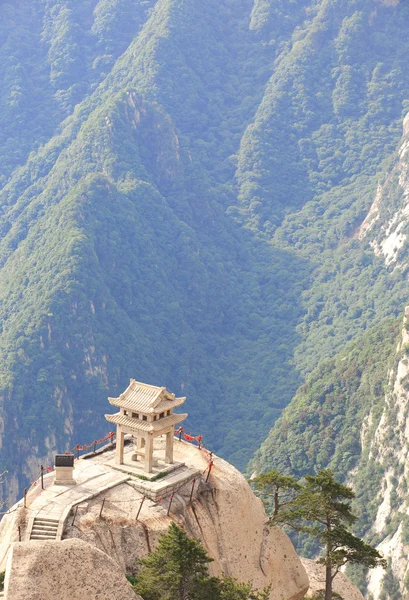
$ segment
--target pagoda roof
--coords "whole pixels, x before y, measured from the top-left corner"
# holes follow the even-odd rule
[[[135,412],[141,412],[145,414],[158,414],[177,407],[184,404],[186,397],[176,398],[175,395],[168,392],[165,387],[158,387],[147,384],[131,379],[128,388],[117,398],[108,398],[111,405],[131,410]]]
[[[121,413],[116,413],[112,415],[105,414],[105,417],[108,421],[131,429],[154,433],[175,425],[183,421],[187,418],[188,414],[173,414],[156,421],[151,422],[139,420],[126,415],[122,415]]]

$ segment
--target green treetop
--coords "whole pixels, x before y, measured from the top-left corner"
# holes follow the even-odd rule
[[[325,565],[325,600],[330,600],[334,597],[332,589],[334,579],[342,567],[348,563],[360,564],[370,568],[386,565],[378,551],[351,533],[349,529],[357,519],[351,510],[350,503],[355,496],[353,489],[336,481],[333,472],[328,469],[323,469],[316,475],[306,475],[304,484],[295,486],[293,478],[281,476],[278,472],[274,471],[260,476],[256,479],[258,488],[267,492],[273,487],[274,491],[274,512],[271,520],[272,524],[279,522],[287,524],[298,530],[308,534],[317,539],[323,551],[322,555],[318,562]],[[280,504],[276,497],[280,489],[293,492],[288,500]]]
[[[323,469],[313,476],[309,475],[305,476],[306,482],[299,492],[295,501],[293,514],[295,521],[299,523],[302,530],[317,538],[323,549],[323,554],[318,562],[325,565],[325,600],[330,600],[333,596],[332,588],[334,578],[343,566],[349,563],[361,564],[369,568],[379,566],[385,566],[385,562],[377,550],[354,535],[348,529],[356,520],[356,516],[351,512],[350,502],[355,496],[353,489],[336,481],[333,472],[328,469]]]
[[[145,600],[184,600],[188,598],[196,598],[198,590],[208,577],[208,570],[207,566],[211,561],[199,541],[193,538],[189,538],[181,528],[172,522],[167,533],[161,536],[156,550],[140,561],[142,568],[137,577],[136,590]]]
[[[301,486],[294,477],[280,474],[278,470],[272,470],[255,477],[251,481],[254,485],[257,492],[262,495],[264,504],[269,507],[272,503],[273,509],[270,519],[276,523],[285,523],[288,512],[293,504],[296,492],[300,490]]]
[[[189,538],[183,529],[172,523],[167,532],[160,537],[157,549],[139,561],[141,568],[137,574],[134,590],[146,600],[268,600],[269,594],[269,587],[260,592],[255,592],[250,584],[240,583],[234,579],[225,575],[221,578],[211,577],[208,572],[208,564],[212,561],[199,541],[193,538]]]

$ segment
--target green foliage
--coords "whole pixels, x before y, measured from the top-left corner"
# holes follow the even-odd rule
[[[360,437],[363,422],[372,414],[371,431],[376,427],[382,413],[388,373],[397,343],[399,332],[399,323],[394,320],[389,320],[365,333],[361,338],[345,347],[343,351],[332,359],[321,364],[307,379],[306,383],[300,388],[289,406],[282,415],[256,457],[252,466],[257,471],[266,470],[273,465],[282,472],[300,478],[315,468],[321,469],[329,466],[342,481],[361,458],[362,447]],[[370,485],[378,479],[375,466],[367,456],[368,467],[363,479]],[[371,501],[369,493],[364,503]]]
[[[282,475],[276,470],[272,470],[252,478],[251,482],[254,486],[256,491],[261,497],[265,505],[272,508],[270,512],[270,518],[273,523],[286,523],[286,517],[293,504],[296,494],[300,489],[300,485],[294,477]]]
[[[389,7],[374,0],[290,0],[209,0],[203,4],[192,0],[58,0],[51,2],[23,0],[16,6],[3,2],[0,8],[0,269],[0,390],[2,415],[10,444],[1,446],[1,460],[18,476],[21,489],[28,484],[23,467],[30,452],[40,458],[101,436],[105,430],[106,396],[120,393],[131,377],[156,383],[188,397],[191,429],[204,434],[205,443],[243,469],[307,374],[366,329],[400,312],[409,292],[409,283],[399,268],[388,268],[370,244],[376,230],[361,238],[357,233],[374,199],[379,177],[391,182],[388,207],[382,207],[379,228],[400,204],[399,175],[390,176],[391,159],[401,136],[401,119],[409,96],[407,63],[409,14],[404,2]],[[310,451],[323,467],[333,455],[340,470],[355,463],[359,452],[353,418],[359,410],[352,407],[339,451],[335,449],[328,428],[323,445],[315,438]],[[296,469],[306,468],[303,441]],[[327,405],[319,418],[327,424]],[[378,388],[367,393],[378,398]]]
[[[377,550],[354,535],[349,530],[356,520],[356,516],[351,512],[351,501],[355,496],[353,489],[336,481],[331,470],[327,469],[319,471],[316,475],[305,475],[306,483],[297,494],[292,509],[294,523],[299,528],[316,539],[324,552],[318,562],[325,565],[326,571],[325,600],[329,600],[333,597],[332,592],[332,584],[335,577],[341,568],[347,564],[355,564],[370,568],[378,566],[386,567],[386,563]]]
[[[129,582],[133,585],[136,583],[136,577],[132,575],[126,574],[126,577]]]
[[[211,561],[199,541],[188,537],[185,531],[172,522],[167,532],[160,537],[157,549],[139,561],[139,569],[135,579],[134,590],[146,600],[184,600],[188,598],[192,600],[268,600],[270,590],[267,588],[261,592],[254,591],[250,584],[242,584],[224,574],[220,579],[209,576],[207,566]]]
[[[232,600],[269,600],[270,596],[271,586],[265,588],[261,591],[255,591],[250,584],[244,584],[239,582],[235,579],[223,574],[219,582],[219,588],[218,592],[219,596],[212,596],[205,600],[208,600]]]
[[[200,598],[202,586],[213,585],[208,575],[207,565],[211,560],[201,545],[197,540],[189,538],[176,524],[172,523],[167,533],[161,536],[157,550],[140,561],[142,567],[137,576],[137,581],[133,589],[146,600],[171,600],[178,599],[183,600],[187,597],[194,598]]]

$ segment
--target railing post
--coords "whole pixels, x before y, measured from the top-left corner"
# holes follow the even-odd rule
[[[44,489],[44,482],[43,478],[44,474],[43,476],[44,468],[42,464],[41,466],[41,486],[43,491]]]
[[[196,479],[194,479],[192,485],[190,496],[189,502],[191,503],[192,501],[193,494],[196,481]]]
[[[105,498],[106,499],[104,496],[103,500],[99,515],[100,518],[102,515],[103,510],[105,502]]]
[[[169,516],[172,503],[173,499],[173,492],[170,498],[169,507],[168,506],[167,516]]]
[[[75,509],[74,515],[73,518],[71,525],[72,526],[73,526],[77,515],[78,509],[78,504]]]
[[[210,475],[211,470],[213,466],[213,460],[211,459],[209,463],[209,467],[208,472],[206,479],[206,483],[207,483]]]
[[[140,506],[137,513],[136,518],[135,520],[137,521],[139,517],[142,507],[143,504],[145,500],[145,495],[142,499]]]

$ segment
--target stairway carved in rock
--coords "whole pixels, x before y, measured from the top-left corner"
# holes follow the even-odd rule
[[[59,520],[47,518],[36,517],[34,521],[30,535],[30,540],[54,540],[56,539]]]

